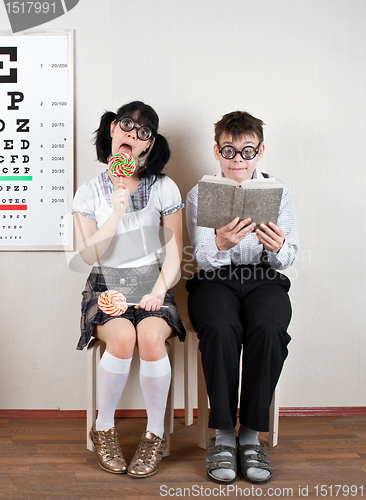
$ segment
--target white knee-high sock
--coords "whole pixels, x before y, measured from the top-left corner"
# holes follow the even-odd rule
[[[148,419],[146,430],[151,432],[162,438],[164,433],[164,420],[167,398],[169,390],[171,378],[171,368],[168,354],[158,361],[145,361],[140,358],[140,369],[139,376],[141,389],[143,393]]]
[[[124,389],[128,379],[132,358],[126,359],[116,358],[105,350],[100,362],[98,370],[98,416],[96,422],[96,431],[108,430],[114,426],[114,415],[116,407]]]

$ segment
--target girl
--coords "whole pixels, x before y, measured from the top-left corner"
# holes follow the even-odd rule
[[[170,287],[179,272],[182,250],[182,210],[181,196],[175,183],[162,172],[171,154],[165,137],[157,133],[159,118],[151,107],[139,101],[135,101],[121,107],[116,113],[106,112],[101,118],[95,141],[98,160],[107,164],[110,156],[119,153],[128,153],[135,159],[137,166],[132,176],[121,181],[106,171],[80,187],[75,195],[73,211],[75,220],[77,247],[84,261],[93,266],[83,293],[81,325],[81,335],[77,348],[84,349],[92,335],[106,342],[106,349],[101,359],[98,371],[99,416],[89,433],[95,445],[100,466],[110,473],[127,473],[134,477],[147,477],[156,472],[165,447],[163,422],[171,375],[170,365],[165,346],[165,340],[175,334],[184,341],[185,331]],[[147,411],[147,426],[134,457],[128,467],[122,453],[114,424],[114,413],[127,381],[135,345],[138,347],[140,360],[140,383]],[[105,314],[98,306],[98,295],[108,289],[121,291],[129,302],[137,303],[136,307],[129,307],[125,313],[116,317]]]

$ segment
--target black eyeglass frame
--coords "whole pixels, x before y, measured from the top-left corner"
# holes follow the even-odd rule
[[[123,117],[123,118],[117,120],[121,129],[125,132],[129,132],[135,129],[136,129],[138,138],[143,141],[147,141],[153,137],[153,133],[151,129],[149,127],[143,126],[139,127],[135,126],[134,120],[131,118],[127,117]],[[148,131],[150,135],[146,138],[140,136],[141,131],[142,129]],[[125,127],[125,129],[122,125],[122,122],[128,120],[131,122],[131,127]]]
[[[236,150],[233,146],[228,145],[221,148],[219,142],[218,145],[219,152],[224,159],[234,159],[239,152],[243,159],[248,160],[254,159],[259,153],[260,145],[261,147],[262,142],[260,142],[257,147],[257,150],[256,148],[252,146],[248,146],[244,147],[241,151]],[[235,152],[233,156],[224,156],[222,153],[223,149],[228,147],[232,148]],[[250,156],[245,156],[244,154],[244,150],[247,149],[252,149],[254,153]]]

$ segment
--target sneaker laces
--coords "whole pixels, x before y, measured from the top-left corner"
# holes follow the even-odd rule
[[[138,451],[139,455],[139,457],[143,463],[149,462],[157,449],[159,447],[159,443],[157,441],[149,442],[145,440],[140,442]]]
[[[122,454],[120,446],[117,435],[116,434],[112,435],[107,435],[103,433],[100,437],[101,437],[102,445],[103,448],[106,456],[112,458],[116,457],[120,457]]]

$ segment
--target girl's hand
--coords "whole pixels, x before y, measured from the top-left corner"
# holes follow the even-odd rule
[[[128,196],[127,196],[129,192],[128,188],[121,182],[115,186],[113,193],[112,192],[111,196],[113,207],[113,211],[122,216],[126,209],[128,202]]]
[[[275,224],[271,222],[267,225],[261,224],[259,229],[256,230],[256,234],[259,240],[265,247],[269,251],[277,254],[282,247],[285,240],[285,235],[283,231]]]
[[[221,251],[225,251],[229,250],[235,246],[244,238],[255,229],[255,223],[250,223],[251,219],[248,218],[241,221],[238,217],[231,222],[225,226],[217,230],[216,243],[217,248]]]
[[[150,294],[146,294],[141,300],[139,304],[140,305],[135,306],[136,309],[140,309],[138,308],[144,309],[147,311],[159,311],[164,302],[165,294],[162,294],[157,296]]]

